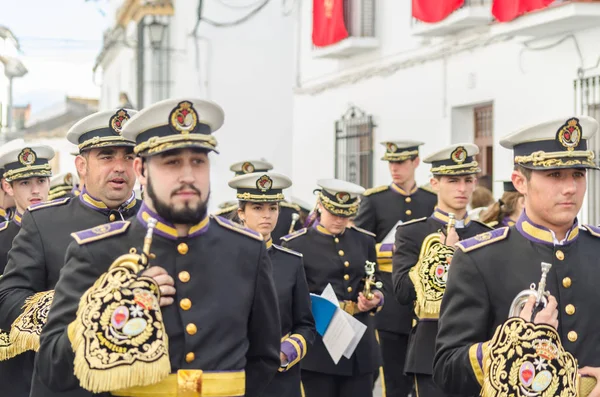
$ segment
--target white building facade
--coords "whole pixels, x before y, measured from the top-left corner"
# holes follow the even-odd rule
[[[487,179],[497,181],[509,178],[512,168],[511,152],[497,144],[501,137],[523,126],[565,116],[588,114],[600,119],[600,69],[600,1],[560,1],[547,8],[522,16],[509,23],[494,23],[491,13],[491,0],[466,0],[464,6],[440,23],[426,24],[412,19],[411,2],[391,0],[344,0],[350,37],[335,45],[316,49],[311,43],[312,1],[300,2],[298,48],[299,58],[294,98],[293,177],[295,194],[308,200],[318,177],[341,177],[370,187],[389,183],[387,164],[379,160],[385,149],[378,143],[383,140],[416,139],[426,143],[420,152],[425,155],[451,143],[466,142],[478,143],[482,154],[479,159]],[[600,175],[591,172],[588,199],[581,214],[584,221],[600,224]],[[422,184],[428,182],[428,165],[421,165],[417,180]],[[348,118],[348,110],[352,105],[360,109],[354,118]],[[501,183],[494,183],[496,197],[501,195]],[[593,142],[597,154],[600,140]]]

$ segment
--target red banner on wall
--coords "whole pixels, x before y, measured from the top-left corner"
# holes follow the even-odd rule
[[[447,18],[452,13],[464,4],[464,0],[412,0],[412,16],[417,19],[424,22],[431,23],[439,22]]]
[[[340,41],[349,36],[344,21],[344,17],[343,0],[313,0],[313,27],[312,40],[314,45],[321,47],[331,45]]]
[[[498,22],[507,22],[512,20],[525,13],[544,8],[549,6],[555,0],[495,0],[492,7],[492,13]]]

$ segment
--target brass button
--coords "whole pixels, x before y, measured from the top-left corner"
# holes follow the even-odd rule
[[[565,308],[565,313],[566,311],[567,315],[572,315],[574,314],[576,310],[574,305],[570,304],[567,304]]]
[[[344,280],[349,280],[350,276],[347,274],[344,275]]]
[[[348,287],[347,290],[348,292],[352,292],[353,288],[352,290],[352,287]]]
[[[184,283],[186,283],[190,280],[191,276],[190,276],[189,272],[185,271],[183,271],[178,274],[178,276],[179,280]]]
[[[335,243],[339,243],[339,238],[336,237],[334,240]]]
[[[191,299],[185,298],[180,301],[180,305],[181,309],[185,310],[186,311],[190,309],[192,305]]]
[[[195,359],[195,354],[192,352],[188,353],[187,353],[185,358],[187,363],[190,363],[194,361]]]
[[[350,263],[347,261],[345,261],[344,264],[345,267],[349,267]]]
[[[410,203],[412,201],[411,197],[406,197],[405,200],[406,203]]]
[[[572,281],[569,277],[565,277],[562,282],[564,288],[570,288]]]
[[[343,250],[339,250],[338,252],[339,256],[344,256],[344,251]]]
[[[561,250],[557,250],[555,254],[557,259],[561,261],[564,260],[564,254]]]
[[[408,216],[412,215],[412,211],[411,210],[407,210],[405,211],[406,215],[410,215]]]
[[[109,219],[110,222],[112,222],[116,220],[116,215],[114,214],[110,214]]]
[[[573,342],[577,341],[578,337],[577,333],[574,331],[570,331],[567,336],[569,341]]]
[[[177,247],[178,252],[182,255],[183,255],[187,254],[188,250],[188,245],[185,243],[180,243]]]
[[[195,335],[197,332],[197,327],[195,324],[191,323],[188,323],[186,327],[186,332],[190,335]]]

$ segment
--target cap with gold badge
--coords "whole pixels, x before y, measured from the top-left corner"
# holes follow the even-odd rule
[[[120,109],[97,112],[82,119],[70,128],[67,134],[67,140],[72,144],[77,145],[80,153],[93,148],[112,147],[118,147],[120,146],[129,147],[133,146],[133,142],[124,138],[122,135],[123,128],[130,119],[137,111],[129,109]]]
[[[55,155],[53,148],[46,145],[31,145],[18,148],[4,146],[0,150],[0,166],[4,171],[3,176],[7,182],[34,177],[48,177],[52,176],[52,168],[49,162]]]
[[[14,149],[20,149],[25,147],[26,146],[25,142],[22,138],[18,138],[7,142],[3,144],[0,148],[0,152],[6,153],[7,152]],[[0,177],[4,178],[3,174],[5,172],[4,168],[0,168]]]
[[[357,184],[337,179],[322,179],[317,181],[317,185],[321,187],[314,192],[318,192],[319,201],[327,211],[336,216],[343,217],[352,217],[356,215],[359,205],[359,196],[364,193],[365,189]]]
[[[599,169],[594,160],[594,152],[588,149],[588,141],[597,132],[599,124],[594,118],[586,116],[563,118],[526,127],[508,135],[500,140],[500,145],[508,149],[513,149],[514,155],[514,163],[523,167],[534,170],[543,170],[569,168],[582,168]]]
[[[426,163],[431,164],[431,168],[430,172],[435,176],[456,176],[474,174],[481,172],[478,163],[473,157],[479,153],[479,149],[476,145],[469,143],[460,143],[448,146],[430,155],[423,160]]]
[[[70,172],[61,173],[52,177],[50,180],[50,187],[48,195],[48,200],[52,200],[66,196],[70,194],[73,190],[74,186],[77,186],[78,182],[78,177],[74,174]]]
[[[236,176],[246,174],[258,172],[267,172],[273,169],[273,165],[267,161],[261,160],[249,160],[235,163],[230,166],[230,170],[235,173]]]
[[[289,188],[292,184],[291,180],[285,175],[277,173],[255,173],[240,175],[229,181],[229,186],[237,190],[237,199],[242,201],[259,202],[279,202],[285,199],[283,189]]]
[[[134,153],[143,156],[151,156],[171,150],[185,148],[199,148],[217,152],[216,147],[218,142],[212,134],[222,126],[224,121],[224,113],[222,108],[214,102],[198,99],[186,98],[184,99],[169,99],[161,101],[147,107],[136,114],[126,125],[122,132],[124,137],[135,142]]]
[[[401,141],[385,141],[380,143],[387,149],[385,153],[381,160],[393,162],[401,162],[407,160],[411,160],[419,156],[419,147],[425,143],[419,141],[407,140]]]

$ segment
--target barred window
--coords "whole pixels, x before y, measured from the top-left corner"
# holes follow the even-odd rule
[[[373,133],[374,125],[372,117],[357,107],[351,107],[335,124],[335,177],[344,180],[369,188],[373,186]]]

